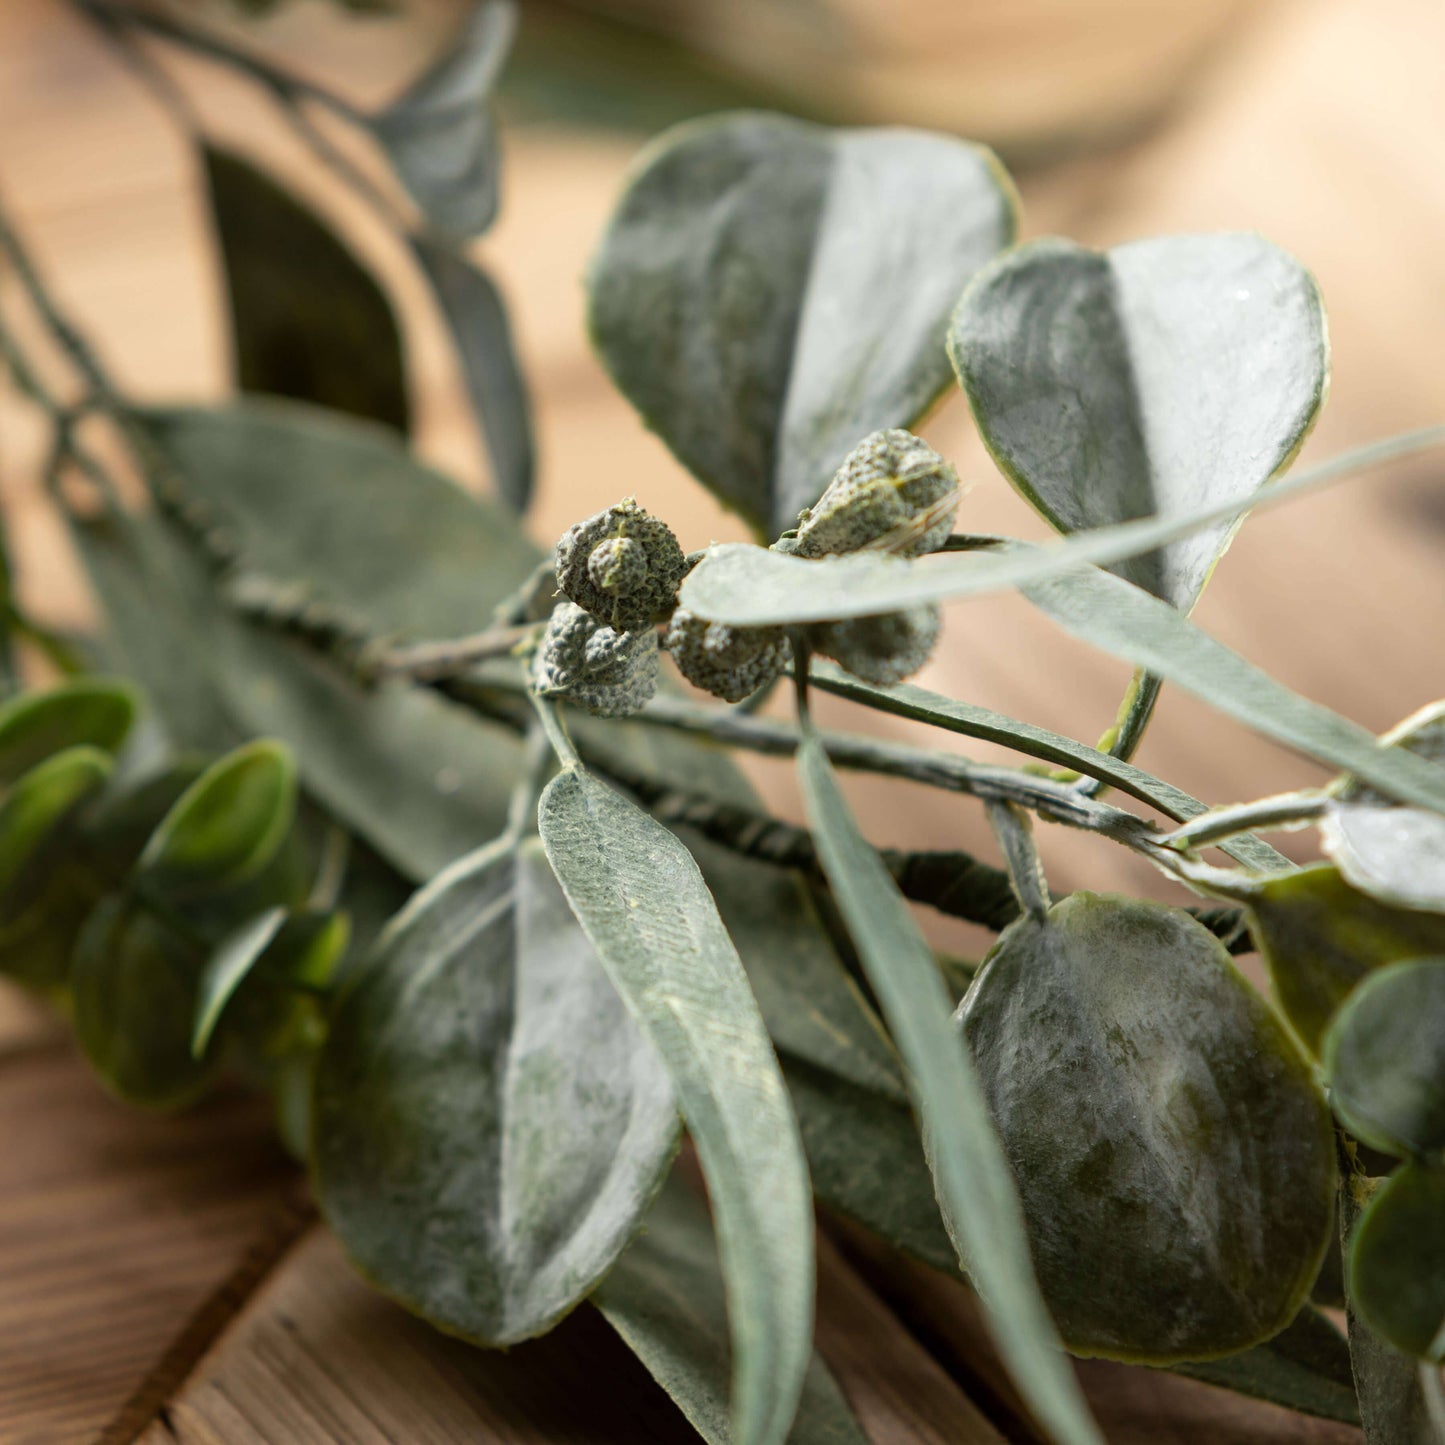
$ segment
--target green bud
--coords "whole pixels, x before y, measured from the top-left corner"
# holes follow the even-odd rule
[[[951,533],[960,495],[958,479],[954,467],[920,439],[904,429],[887,429],[870,434],[849,453],[816,505],[800,514],[800,523],[789,550],[808,559],[851,552],[867,547],[879,547],[909,558],[937,550]]]
[[[559,589],[601,624],[618,632],[640,632],[668,619],[675,607],[678,588],[687,570],[686,558],[672,530],[642,509],[633,499],[628,499],[572,526],[558,542],[555,561]]]
[[[739,702],[776,678],[787,663],[789,651],[785,632],[777,627],[746,628],[706,621],[679,607],[674,613],[664,642],[680,672],[696,686],[728,702]]]
[[[568,701],[600,717],[622,717],[637,713],[654,694],[658,672],[658,644],[656,631],[620,632],[602,625],[574,602],[562,602],[555,607],[533,662],[534,686],[540,696]]]

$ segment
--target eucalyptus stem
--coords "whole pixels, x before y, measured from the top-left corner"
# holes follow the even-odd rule
[[[534,639],[544,623],[520,623],[513,625],[495,625],[468,637],[423,643],[395,648],[377,657],[371,667],[376,677],[405,677],[415,682],[426,683],[461,675],[483,661],[510,655],[520,646]]]
[[[1215,808],[1157,840],[1166,845],[1183,849],[1197,849],[1229,838],[1245,831],[1286,828],[1307,823],[1321,816],[1329,805],[1329,798],[1317,790],[1300,790],[1232,806]]]

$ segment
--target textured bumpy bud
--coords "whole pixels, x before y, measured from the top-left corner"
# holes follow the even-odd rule
[[[679,607],[674,614],[666,634],[665,644],[680,672],[696,686],[730,703],[741,701],[777,677],[788,661],[788,644],[781,627],[737,627],[717,622],[709,622]]]
[[[808,630],[811,646],[865,682],[882,686],[903,681],[925,666],[936,644],[941,626],[941,613],[935,605],[925,605],[891,613],[822,624]]]
[[[953,466],[918,437],[903,429],[887,429],[870,434],[849,453],[817,504],[801,514],[792,552],[812,559],[876,546],[909,558],[937,550],[950,534],[958,506],[959,484]]]
[[[569,701],[600,717],[622,717],[637,713],[654,695],[659,667],[657,633],[653,630],[624,633],[605,627],[574,603],[564,602],[556,605],[533,661],[534,684],[540,696]]]
[[[638,632],[667,619],[675,606],[677,590],[687,570],[686,558],[670,527],[651,516],[630,498],[570,527],[557,544],[555,563],[560,590],[601,624],[619,632]]]

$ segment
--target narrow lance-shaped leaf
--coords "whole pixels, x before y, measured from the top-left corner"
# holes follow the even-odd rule
[[[640,809],[585,773],[569,768],[548,784],[539,809],[540,837],[569,901],[620,994],[667,1064],[685,1118],[698,1149],[717,1223],[733,1340],[733,1433],[738,1445],[783,1441],[795,1411],[809,1358],[813,1301],[813,1225],[806,1165],[783,1079],[740,961],[692,856],[679,840]]]
[[[880,710],[1002,745],[1031,756],[1079,771],[1154,807],[1175,821],[1186,821],[1207,811],[1206,805],[1185,792],[1124,760],[1043,728],[969,702],[946,697],[908,682],[879,687],[858,681],[833,663],[814,659],[809,680],[819,688]],[[1247,866],[1262,871],[1286,871],[1292,866],[1287,858],[1261,840],[1244,835],[1223,842],[1222,849]]]
[[[644,1229],[595,1292],[593,1302],[710,1445],[733,1445],[728,1406],[728,1327],[724,1286],[709,1218],[703,1204],[675,1174],[646,1217]],[[797,1414],[787,1438],[790,1445],[866,1445],[866,1440],[837,1383],[816,1351],[806,1374]]]
[[[1300,447],[1322,403],[1328,374],[1328,344],[1321,300],[1313,279],[1295,259],[1255,234],[1218,234],[1153,238],[1098,253],[1056,238],[1034,241],[995,260],[973,280],[952,318],[949,353],[988,448],[1008,479],[1058,529],[1069,534],[1133,519],[1198,510],[1201,504],[1242,500],[1285,468]],[[1113,565],[1118,574],[1186,611],[1191,608],[1237,523],[1226,521]]]
[[[375,280],[350,251],[312,211],[249,162],[227,150],[205,144],[202,155],[228,293],[236,384],[241,390],[297,398],[408,431],[410,413],[400,333],[390,303]]]
[[[489,227],[498,208],[498,162],[496,128],[490,97],[516,28],[517,10],[511,0],[480,0],[463,22],[454,41],[439,58],[400,98],[369,119],[371,130],[431,228],[448,237],[467,240]]]
[[[420,236],[411,243],[451,333],[463,369],[474,417],[483,434],[496,492],[515,513],[525,513],[532,491],[535,461],[530,402],[515,350],[505,307],[495,283],[485,271],[448,248]]]
[[[312,1142],[319,1203],[350,1256],[379,1288],[447,1330],[481,1343],[507,1345],[543,1332],[595,1287],[634,1234],[674,1155],[679,1126],[665,1069],[619,1000],[534,839],[516,852],[495,843],[461,860],[420,891],[388,928],[339,1004],[317,1068]]]
[[[991,1326],[1015,1382],[1039,1420],[1060,1441],[1102,1445],[1035,1281],[1019,1201],[972,1062],[949,1021],[950,1003],[930,950],[921,938],[895,885],[851,817],[820,741],[810,733],[797,755],[803,792],[823,866],[892,1033],[915,1082],[916,1100],[930,1143],[936,1184],[944,1213],[964,1263],[984,1300]]]
[[[849,450],[869,431],[912,423],[947,386],[949,372],[943,345],[948,315],[967,279],[1013,237],[1015,222],[1012,188],[990,153],[957,140],[908,130],[836,130],[762,113],[740,112],[689,123],[667,133],[644,154],[610,224],[590,273],[590,323],[595,343],[619,387],[689,470],[766,537],[795,524],[799,511],[816,500]]]

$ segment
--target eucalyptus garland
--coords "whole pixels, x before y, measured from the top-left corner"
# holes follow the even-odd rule
[[[1065,1352],[1168,1367],[1311,1414],[1363,1423],[1371,1443],[1445,1440],[1445,703],[1378,737],[1292,692],[1198,629],[1188,614],[1246,513],[1445,440],[1445,427],[1392,439],[1283,479],[1325,399],[1329,360],[1322,300],[1302,265],[1257,235],[1165,236],[1097,253],[1058,239],[1019,243],[1013,186],[987,150],[950,137],[729,112],[667,132],[637,162],[587,279],[592,340],[620,390],[688,472],[753,526],[756,541],[690,550],[665,519],[622,497],[539,554],[520,529],[534,472],[528,404],[498,289],[467,251],[497,209],[494,87],[516,18],[503,0],[477,5],[452,50],[390,106],[368,113],[206,30],[102,0],[75,0],[188,129],[209,191],[231,305],[239,396],[219,406],[140,406],[126,397],[1,216],[0,247],[74,374],[62,397],[2,320],[0,349],[13,380],[53,426],[49,481],[101,603],[100,636],[57,638],[5,601],[6,633],[44,648],[67,680],[25,691],[4,651],[8,699],[0,710],[0,969],[64,1008],[99,1079],[123,1100],[170,1109],[235,1076],[268,1093],[331,1228],[371,1283],[444,1330],[489,1347],[532,1338],[590,1300],[714,1443],[864,1439],[812,1342],[816,1204],[975,1287],[1014,1384],[1050,1439],[1100,1441]],[[209,141],[165,57],[181,47],[240,68],[373,209],[433,292],[476,408],[498,500],[468,494],[412,456],[402,335],[384,292],[302,197]],[[909,681],[948,641],[942,603],[1009,590],[1139,673],[1097,748]],[[1130,762],[1161,686],[1172,684],[1328,769],[1325,786],[1212,808]],[[873,848],[849,812],[838,767],[953,791],[985,808],[1004,861]],[[1061,534],[1046,546],[970,534],[957,472],[912,429],[957,384],[1001,473]],[[1192,908],[1089,892],[1054,898],[1032,830],[1038,818],[1132,851],[1199,897]],[[1015,750],[1019,766],[819,727],[808,706],[815,690]],[[747,787],[728,750],[795,755],[808,824],[790,827]],[[999,938],[977,966],[935,956],[908,902],[988,924]],[[359,171],[313,121],[316,106],[371,138],[398,185]],[[1260,835],[1315,828],[1320,861],[1295,867]],[[684,1134],[703,1169],[710,1216],[673,1167]],[[109,426],[142,505],[78,423]],[[1255,948],[1269,971],[1266,997],[1231,957]],[[756,709],[781,682],[792,711]]]

